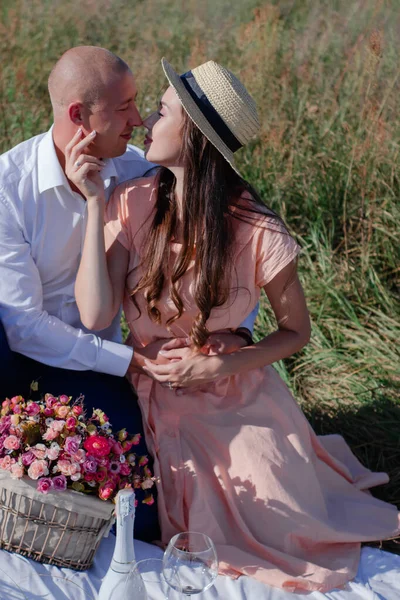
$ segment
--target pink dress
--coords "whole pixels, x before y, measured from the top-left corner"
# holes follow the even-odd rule
[[[245,573],[271,585],[294,591],[329,590],[343,585],[355,576],[360,556],[360,542],[388,538],[398,534],[399,516],[395,507],[376,499],[363,490],[387,482],[387,474],[372,473],[361,465],[340,436],[317,437],[282,380],[271,365],[223,379],[182,395],[161,386],[145,375],[133,377],[132,382],[137,390],[143,418],[147,445],[155,460],[155,472],[158,478],[158,506],[163,542],[182,531],[198,531],[208,534],[215,543],[222,573],[235,577]],[[235,288],[239,288],[227,306],[213,309],[208,325],[209,330],[237,327],[256,304],[262,287],[298,254],[298,245],[273,222],[267,229],[233,219],[235,231]],[[151,225],[156,196],[153,177],[126,183],[117,189],[107,208],[107,229],[131,254],[126,288],[132,290],[140,275],[141,247]],[[183,316],[173,324],[172,331],[149,320],[143,298],[139,300],[141,316],[126,293],[124,309],[135,344],[144,346],[156,339],[187,335],[197,310],[193,300],[193,262],[184,276],[180,292],[186,306]],[[166,288],[159,305],[164,321],[177,312]],[[180,245],[172,243],[172,258]]]

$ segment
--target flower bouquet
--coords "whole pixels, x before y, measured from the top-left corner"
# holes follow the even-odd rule
[[[154,502],[151,492],[154,482],[146,456],[137,456],[133,450],[140,440],[140,435],[129,436],[125,430],[114,433],[107,417],[101,410],[94,410],[90,418],[86,417],[83,407],[83,396],[74,402],[66,395],[55,397],[47,393],[42,401],[26,400],[19,395],[2,402],[0,421],[0,547],[17,552],[41,561],[82,570],[90,567],[99,542],[113,523],[113,503],[104,501],[113,500],[120,489],[128,487],[145,489],[144,503],[150,504]]]

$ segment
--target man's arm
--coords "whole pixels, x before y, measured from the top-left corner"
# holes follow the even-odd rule
[[[12,206],[0,191],[0,318],[4,326],[11,349],[47,365],[75,370],[92,370],[122,376],[126,373],[132,357],[132,349],[124,345],[102,339],[94,334],[89,334],[80,329],[75,328],[48,314],[43,308],[43,291],[39,272],[32,257],[29,243],[25,239]]]

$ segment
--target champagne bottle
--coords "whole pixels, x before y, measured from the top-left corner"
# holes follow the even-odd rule
[[[132,590],[129,590],[126,583],[129,572],[135,560],[133,539],[133,535],[135,512],[135,493],[131,488],[119,491],[116,502],[116,539],[113,557],[109,568],[102,582],[99,593],[98,600],[128,600],[132,598]]]

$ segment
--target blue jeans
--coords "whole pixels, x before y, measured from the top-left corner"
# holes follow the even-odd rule
[[[3,326],[0,322],[0,400],[17,395],[21,395],[26,398],[38,398],[46,393],[50,393],[54,395],[66,394],[75,398],[81,394],[85,395],[85,405],[88,412],[93,408],[99,408],[107,414],[115,432],[125,427],[130,434],[142,433],[141,444],[133,448],[139,455],[148,453],[144,438],[141,413],[138,405],[136,393],[125,378],[89,371],[76,371],[47,366],[10,350]],[[135,520],[135,538],[147,541],[160,539],[156,502],[151,506],[146,505],[141,502],[144,496],[143,490],[136,490],[138,502]],[[32,381],[38,381],[39,389],[37,393],[30,392],[30,385]],[[150,460],[149,468],[152,468],[152,460]],[[153,492],[156,498],[155,486]]]

